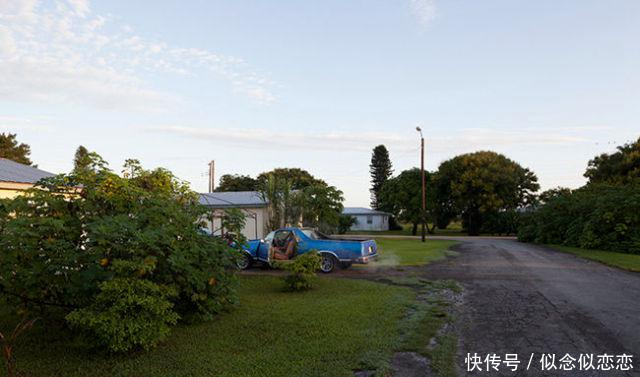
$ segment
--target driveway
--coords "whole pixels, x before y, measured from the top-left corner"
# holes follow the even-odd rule
[[[500,372],[486,373],[486,364],[482,365],[483,375],[602,375],[640,375],[640,274],[626,272],[541,247],[504,239],[477,239],[463,238],[455,248],[460,253],[459,257],[425,266],[426,277],[433,279],[455,279],[465,287],[464,301],[456,322],[460,343],[458,361],[461,375],[468,375],[465,355],[476,353],[483,358],[493,352],[503,359],[505,354],[518,354],[519,366],[517,372],[506,371],[504,364],[500,365]],[[608,371],[541,371],[540,361],[542,353],[555,355],[555,366],[560,367],[559,359],[568,354],[577,359],[580,354],[634,355],[632,372]],[[532,354],[533,358],[529,371],[524,372]],[[573,363],[578,366],[578,359]]]

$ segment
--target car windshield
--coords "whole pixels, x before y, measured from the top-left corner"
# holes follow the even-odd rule
[[[272,242],[271,241],[273,238],[275,234],[275,231],[273,231],[269,233],[264,239],[264,241],[268,242]]]

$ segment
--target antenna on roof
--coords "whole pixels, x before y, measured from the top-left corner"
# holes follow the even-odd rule
[[[210,193],[214,192],[215,186],[215,162],[216,161],[212,160],[209,163],[209,193]]]

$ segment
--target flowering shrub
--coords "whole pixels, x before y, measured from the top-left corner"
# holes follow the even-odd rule
[[[96,157],[90,168],[76,174],[62,175],[42,181],[25,196],[3,202],[0,208],[5,214],[0,222],[0,294],[16,309],[46,313],[41,317],[51,319],[66,319],[77,331],[93,333],[100,343],[115,351],[150,347],[166,336],[177,319],[208,319],[229,305],[236,302],[235,251],[219,240],[201,234],[198,230],[199,222],[205,211],[198,203],[196,194],[165,169],[143,170],[136,161],[128,161],[127,177],[121,177],[107,169],[102,160]],[[149,327],[143,324],[143,317],[149,322]]]

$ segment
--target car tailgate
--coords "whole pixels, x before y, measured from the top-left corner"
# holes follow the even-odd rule
[[[367,240],[361,242],[361,246],[362,254],[363,256],[367,256],[376,255],[377,253],[377,245],[375,241],[376,240]]]

